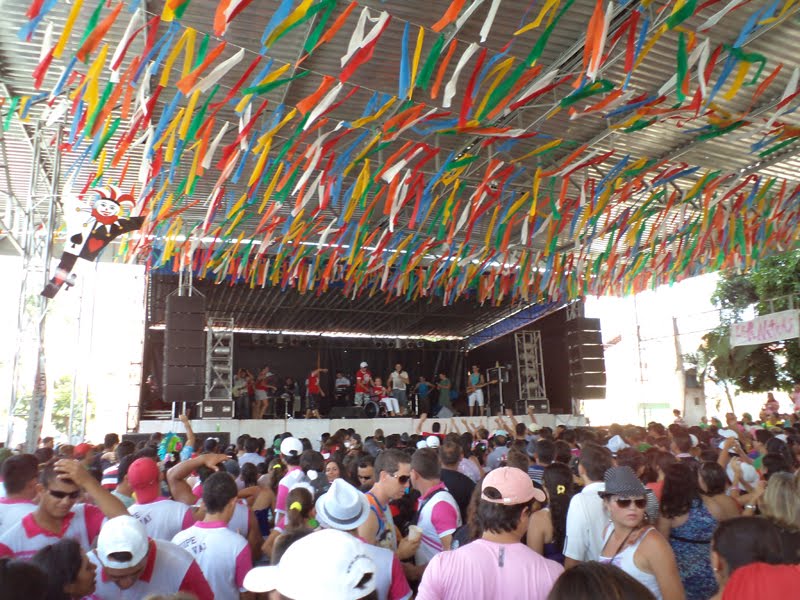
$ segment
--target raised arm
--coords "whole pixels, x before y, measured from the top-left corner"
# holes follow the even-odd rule
[[[193,451],[197,448],[196,441],[196,437],[187,414],[185,413],[178,417],[184,426],[187,438],[186,443],[181,451],[181,460],[186,460],[190,458]]]
[[[420,434],[424,423],[427,419],[427,413],[422,413],[415,429],[416,434]]]
[[[103,514],[109,519],[119,516],[128,514],[127,510],[122,502],[108,490],[104,489],[91,473],[77,460],[63,459],[57,462],[55,466],[59,479],[70,479],[77,485],[83,488]]]
[[[196,499],[189,485],[185,480],[189,475],[200,467],[205,466],[213,470],[218,470],[217,464],[229,459],[228,455],[221,454],[204,454],[195,458],[178,463],[167,472],[167,481],[173,497],[176,501],[182,502],[190,506],[195,504]]]

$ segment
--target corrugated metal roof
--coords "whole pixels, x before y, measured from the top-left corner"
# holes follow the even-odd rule
[[[470,166],[464,179],[474,186],[484,178],[489,158],[519,159],[555,137],[567,142],[555,151],[521,161],[528,171],[511,185],[520,191],[529,189],[535,167],[552,168],[580,145],[591,141],[591,151],[615,151],[614,157],[588,175],[598,178],[624,156],[654,158],[699,167],[699,171],[675,184],[684,191],[712,170],[759,172],[795,183],[800,181],[798,173],[800,144],[792,144],[776,155],[761,157],[752,148],[763,136],[762,128],[774,112],[777,101],[800,57],[800,28],[795,25],[796,6],[781,19],[760,29],[741,49],[767,58],[763,77],[781,63],[785,66],[756,104],[756,117],[735,132],[699,143],[697,128],[708,120],[703,116],[687,124],[685,113],[627,134],[619,127],[630,115],[608,118],[603,111],[573,119],[567,110],[554,110],[568,89],[548,93],[503,119],[502,123],[540,133],[535,138],[517,140],[501,152],[481,150],[481,158]],[[409,24],[409,52],[412,56],[420,26],[425,33],[421,56],[424,61],[438,35],[431,29],[450,2],[360,0],[338,35],[284,75],[309,74],[264,96],[269,105],[257,127],[265,127],[281,103],[291,107],[317,89],[324,77],[336,77],[359,11],[366,6],[376,15],[385,10],[393,16],[371,61],[353,75],[339,95],[354,94],[329,114],[327,123],[306,142],[332,131],[340,121],[358,120],[374,92],[396,96],[404,28]],[[0,78],[14,95],[35,95],[31,74],[37,66],[44,27],[40,25],[30,42],[19,39],[18,31],[26,22],[27,0],[1,0],[4,17],[0,25]],[[553,31],[537,63],[546,72],[557,67],[561,75],[580,72],[587,25],[596,6],[595,0],[575,0]],[[484,45],[487,62],[506,50],[518,65],[540,39],[542,29],[515,37],[513,33],[540,13],[541,3],[504,0]],[[221,82],[220,96],[228,91],[260,52],[263,29],[279,4],[276,0],[253,1],[230,25],[225,37],[228,45],[219,59],[224,60],[245,48],[245,58]],[[633,71],[628,87],[631,97],[656,94],[675,73],[678,31],[667,31],[653,46],[643,63]],[[14,120],[5,137],[15,194],[27,193],[32,153],[24,136],[32,136],[34,121],[47,111],[44,102],[32,107],[25,129]],[[424,170],[434,174],[448,153],[462,151],[477,138],[470,135],[426,135],[421,127],[405,131],[376,157],[379,163],[407,142],[423,141],[441,152]],[[742,28],[767,2],[748,2],[725,16],[717,27],[697,33],[697,43],[709,38],[712,45],[734,43]],[[272,59],[274,66],[295,63],[302,54],[304,41],[319,21],[315,19],[290,31],[264,54],[261,65]],[[484,2],[460,30],[446,29],[444,33],[457,47],[442,79],[445,83],[454,72],[458,59],[470,43],[475,42],[492,2]],[[218,0],[193,0],[176,31],[192,26],[201,34],[210,31]],[[192,200],[200,200],[181,214],[187,226],[203,221],[216,178],[210,175],[199,180]],[[626,36],[607,50],[609,59],[598,75],[618,85],[627,78],[624,62]],[[152,0],[142,4],[130,1],[106,37],[112,51],[122,36],[134,6],[145,6],[149,18],[162,12],[164,0]],[[749,111],[752,86],[730,99],[725,99],[732,77],[715,98],[717,112],[727,111],[733,116]],[[674,8],[675,2],[655,1],[646,9],[656,31]],[[58,1],[44,23],[52,23],[56,36],[63,29],[71,4]],[[721,7],[714,3],[683,23],[684,31],[691,35]],[[64,56],[75,52],[88,22],[89,10],[83,7]],[[474,57],[462,73],[450,113],[458,115],[462,106],[464,85],[475,63]],[[227,209],[246,190],[247,172],[238,182],[227,186]],[[435,99],[417,88],[412,100],[442,111],[442,93]],[[641,2],[618,3],[612,30]],[[386,117],[346,136],[341,144],[351,144],[362,131],[376,132]],[[216,120],[238,124],[239,118],[230,104],[221,110]],[[50,68],[40,89],[51,90],[59,78],[59,68]],[[599,229],[622,214],[627,206],[615,207],[599,221]],[[190,163],[184,160],[175,171],[175,185],[188,175]],[[173,97],[171,87],[159,98],[156,119]],[[239,228],[249,236],[258,202]],[[143,48],[141,36],[135,40],[122,68]],[[781,123],[800,126],[800,116],[796,112],[781,116]],[[132,168],[141,160],[143,147],[130,150]],[[272,151],[289,138],[291,131],[280,131]],[[594,252],[603,251],[607,238],[592,239]],[[0,193],[0,215],[12,215],[9,206]],[[338,1],[330,18],[335,20],[348,5]],[[326,222],[338,215],[335,205],[319,218]],[[488,224],[480,220],[474,234],[482,239]],[[111,180],[120,175],[123,164],[108,168]],[[710,81],[715,81],[724,66],[718,61]],[[231,144],[236,134],[234,126],[223,142]],[[64,165],[68,169],[77,156],[68,153]],[[286,216],[292,207],[288,201],[279,213]],[[661,106],[668,106],[675,101],[674,91]],[[223,222],[226,210],[219,210],[215,222]],[[46,172],[52,160],[45,155],[42,159]],[[40,135],[52,140],[52,127]],[[162,22],[158,29],[162,36],[169,26]],[[211,34],[209,48],[221,41]],[[565,236],[559,241],[565,245],[576,239]],[[487,77],[480,88],[485,91],[491,82]],[[179,63],[173,70],[171,81],[176,80]],[[574,105],[581,111],[590,101]],[[387,117],[402,104],[397,101]],[[587,175],[577,174],[577,183]],[[634,198],[628,207],[642,200]]]

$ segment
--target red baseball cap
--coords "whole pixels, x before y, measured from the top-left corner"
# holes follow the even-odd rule
[[[132,488],[136,496],[137,503],[142,504],[150,503],[158,497],[160,493],[159,478],[160,474],[158,466],[156,462],[149,458],[144,457],[136,460],[130,465],[127,474],[128,481]]]
[[[85,457],[93,447],[90,443],[82,443],[75,446],[73,452],[73,458],[80,459]]]

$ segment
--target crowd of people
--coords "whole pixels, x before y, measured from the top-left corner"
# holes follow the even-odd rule
[[[184,443],[176,446],[174,434],[156,434],[137,444],[109,433],[102,445],[54,446],[48,439],[32,455],[1,450],[2,497],[0,507],[0,598],[10,600],[188,598],[242,598],[428,600],[495,598],[546,600],[747,600],[781,594],[790,597],[800,582],[800,428],[796,416],[773,413],[756,422],[747,415],[690,426],[679,415],[671,425],[548,428],[510,414],[481,420],[481,427],[464,420],[417,421],[414,432],[386,435],[379,429],[366,435],[342,428],[317,440],[299,439],[287,431],[271,440],[243,435],[227,448],[212,436],[199,445],[188,418],[183,415]]]

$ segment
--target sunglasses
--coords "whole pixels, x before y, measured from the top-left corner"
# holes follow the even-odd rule
[[[616,498],[615,503],[621,508],[627,508],[631,506],[632,502],[637,508],[642,509],[646,508],[647,504],[647,498],[639,498],[635,499],[627,498]]]
[[[55,498],[60,500],[65,498],[69,498],[71,500],[76,500],[81,496],[81,491],[77,490],[72,492],[67,492],[55,490],[48,490],[48,493]]]
[[[400,476],[396,475],[392,475],[392,477],[397,479],[399,483],[403,484],[407,484],[410,480],[410,475],[404,475]]]

